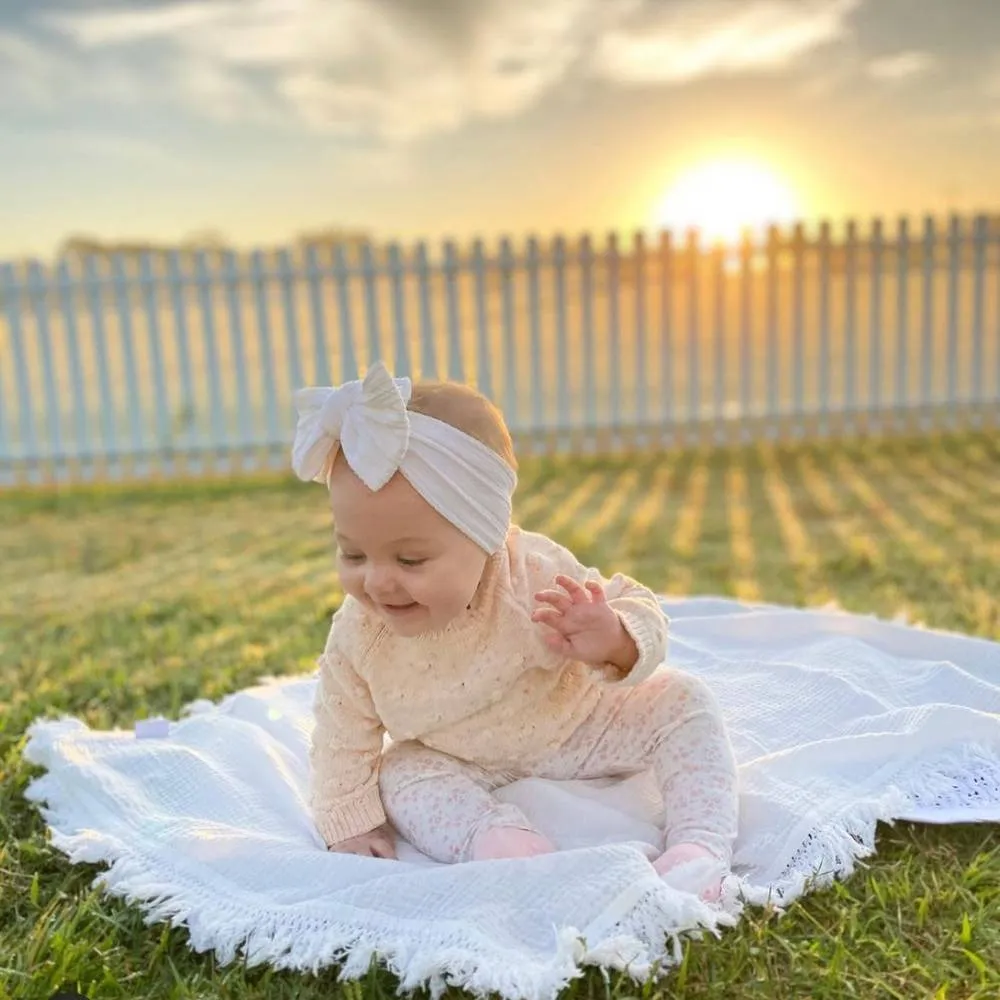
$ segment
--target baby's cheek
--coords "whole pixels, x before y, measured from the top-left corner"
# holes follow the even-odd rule
[[[351,596],[360,599],[364,596],[363,580],[361,574],[354,570],[342,568],[339,573],[339,578],[342,589]]]
[[[434,585],[420,587],[420,593],[411,592],[411,596],[418,602],[429,609],[435,621],[436,627],[442,627],[464,611],[468,603],[463,594],[457,591],[451,581],[443,580]]]

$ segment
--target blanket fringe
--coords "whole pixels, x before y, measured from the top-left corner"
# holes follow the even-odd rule
[[[493,955],[452,927],[429,924],[418,930],[409,922],[396,925],[383,913],[380,928],[345,920],[313,919],[219,899],[161,858],[150,856],[91,830],[69,833],[71,826],[56,802],[40,808],[51,830],[52,844],[73,863],[106,863],[109,867],[93,879],[109,895],[141,907],[145,924],[165,923],[186,929],[191,949],[200,954],[212,950],[223,967],[240,958],[251,968],[266,963],[275,968],[315,973],[336,964],[340,981],[359,980],[376,960],[398,978],[400,993],[426,987],[436,1000],[449,987],[459,987],[479,996],[489,994],[533,1000],[552,1000],[590,966],[619,970],[637,982],[662,974],[681,958],[681,940],[737,923],[737,914],[712,909],[690,895],[676,892],[656,880],[597,940],[588,940],[586,931],[573,927],[554,928],[555,946],[543,961],[526,962],[522,953],[514,963],[499,948]],[[28,797],[41,804],[51,789],[45,775],[28,786]],[[664,953],[664,941],[670,943],[672,955]]]
[[[246,906],[245,900],[225,901],[169,864],[115,838],[75,826],[70,805],[47,774],[32,781],[25,796],[37,803],[52,832],[52,843],[73,862],[104,863],[110,866],[93,880],[111,895],[142,907],[147,925],[163,921],[187,930],[193,951],[214,950],[222,966],[233,962],[241,951],[247,964],[318,973],[325,967],[338,964],[340,980],[360,979],[376,959],[399,979],[401,992],[427,987],[436,1000],[448,987],[527,1000],[552,1000],[589,965],[618,970],[639,981],[663,974],[681,958],[682,941],[737,924],[744,905],[771,906],[780,911],[802,895],[853,874],[858,862],[874,853],[877,823],[891,823],[922,803],[922,809],[965,807],[971,815],[1000,817],[1000,746],[968,746],[921,762],[896,776],[880,795],[854,804],[824,826],[811,832],[779,878],[767,886],[734,877],[727,885],[722,909],[708,908],[693,896],[650,884],[623,901],[600,928],[553,928],[556,943],[545,958],[531,962],[521,953],[515,963],[499,947],[491,951],[459,928],[430,923],[419,928],[381,914],[378,928],[348,917],[336,920]],[[80,721],[67,717],[31,725],[24,757],[35,764],[70,766],[58,757],[59,738],[87,729]]]
[[[966,822],[974,821],[977,809],[985,821],[996,821],[1000,816],[1000,748],[971,744],[923,761],[899,774],[881,795],[854,803],[823,829],[813,828],[778,879],[767,885],[754,884],[746,879],[740,880],[740,895],[745,902],[757,906],[769,906],[780,911],[804,895],[851,876],[861,861],[875,854],[877,826],[881,823],[892,825],[922,803],[931,804],[944,812],[962,809],[967,817]]]

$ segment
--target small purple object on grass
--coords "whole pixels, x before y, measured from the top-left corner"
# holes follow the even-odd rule
[[[162,738],[168,736],[170,724],[168,720],[159,717],[148,719],[135,721],[135,735],[137,739]]]

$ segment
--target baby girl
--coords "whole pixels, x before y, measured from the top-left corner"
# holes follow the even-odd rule
[[[716,702],[701,681],[665,666],[668,623],[654,594],[621,573],[606,579],[550,539],[510,523],[516,464],[510,436],[499,412],[485,397],[464,385],[393,379],[380,362],[360,382],[300,390],[293,466],[300,479],[327,484],[336,532],[339,574],[347,596],[336,614],[321,658],[311,751],[314,823],[331,851],[395,858],[394,832],[438,862],[460,862],[533,856],[557,848],[519,809],[492,794],[502,786],[528,776],[558,780],[627,776],[652,768],[663,797],[666,821],[662,850],[653,865],[662,875],[690,862],[715,866],[705,898],[717,897],[722,872],[729,867],[737,820],[737,776],[732,751]]]

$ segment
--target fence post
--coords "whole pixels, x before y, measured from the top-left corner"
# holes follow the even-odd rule
[[[50,287],[38,261],[31,261],[27,266],[26,283],[27,296],[35,315],[37,340],[41,355],[49,456],[53,459],[52,474],[57,481],[60,477],[58,466],[62,464],[61,406],[56,381],[47,298]]]
[[[998,345],[994,355],[994,395],[993,422],[995,426],[1000,426],[1000,309],[995,319],[996,343]],[[990,229],[987,233],[987,240],[992,243],[996,243],[1000,248],[1000,237],[996,236],[992,231],[994,224],[991,219]]]
[[[528,303],[530,374],[532,426],[531,430],[536,452],[541,450],[544,433],[544,390],[542,368],[542,333],[539,279],[539,250],[537,238],[531,235],[526,242],[527,295]]]
[[[609,377],[608,383],[610,438],[613,448],[617,449],[621,443],[622,422],[621,409],[621,355],[622,349],[620,315],[620,265],[617,235],[612,231],[606,238],[605,265],[608,313],[607,318],[608,323],[606,347]]]
[[[585,450],[594,450],[593,435],[598,425],[596,390],[594,332],[593,323],[593,252],[590,236],[585,234],[580,238],[579,257],[581,269],[581,329],[583,349],[585,428],[591,435],[583,441]]]
[[[478,238],[473,242],[472,255],[476,306],[477,356],[476,362],[477,382],[480,390],[488,399],[495,400],[495,393],[492,374],[491,348],[490,343],[486,300],[487,294],[487,276],[483,242]]]
[[[857,389],[856,382],[858,353],[856,345],[857,335],[857,227],[853,219],[848,221],[846,228],[843,257],[845,282],[844,379],[844,426],[849,432],[856,428],[856,405]]]
[[[689,380],[688,393],[687,436],[688,444],[697,441],[700,436],[698,424],[700,419],[701,403],[700,364],[700,339],[699,292],[698,283],[701,276],[699,234],[695,228],[688,231],[687,244],[688,284],[688,376]]]
[[[778,299],[778,262],[781,245],[781,240],[778,228],[773,225],[768,227],[766,250],[767,281],[766,286],[767,338],[766,342],[767,386],[767,436],[773,440],[779,436],[781,423],[780,383],[779,379],[781,348],[779,336]]]
[[[512,427],[520,428],[518,413],[518,394],[515,343],[514,301],[512,284],[514,263],[509,239],[505,237],[500,241],[499,256],[499,272],[501,287],[502,311],[502,341],[505,414]]]
[[[204,250],[199,250],[196,255],[195,269],[205,342],[209,387],[209,402],[212,438],[211,443],[217,461],[223,455],[228,456],[228,441],[224,426],[222,389],[219,378],[219,370],[215,332],[214,304],[212,299],[213,281],[206,262],[206,254]]]
[[[819,429],[821,437],[828,437],[830,433],[830,371],[831,359],[830,336],[830,267],[831,235],[829,222],[824,220],[820,225],[819,242],[819,347],[818,359]]]
[[[286,349],[289,378],[289,387],[292,393],[305,385],[302,369],[298,330],[298,318],[294,293],[294,276],[289,250],[283,249],[278,252],[277,264],[282,300],[286,339]]]
[[[187,322],[187,311],[184,292],[184,278],[181,271],[179,251],[173,250],[168,254],[166,267],[173,318],[173,325],[177,346],[178,363],[180,370],[180,384],[181,394],[179,406],[179,415],[184,427],[185,466],[195,471],[201,471],[200,457],[192,454],[197,448],[196,418],[193,376]],[[175,417],[171,425],[177,422]]]
[[[948,410],[947,423],[954,430],[958,425],[957,405],[959,401],[958,382],[959,322],[959,285],[961,261],[961,221],[957,215],[953,215],[949,224],[949,263],[947,321],[947,406]]]
[[[569,394],[570,372],[567,331],[565,274],[566,248],[564,239],[561,235],[556,237],[553,243],[553,272],[556,313],[557,389],[558,437],[560,448],[564,447],[570,427]]]
[[[934,322],[934,299],[933,288],[935,272],[936,237],[934,221],[931,216],[926,216],[924,226],[923,259],[923,290],[921,364],[921,405],[920,424],[925,429],[929,429],[932,423],[931,410],[933,402]]]
[[[29,472],[29,481],[37,481],[39,470],[33,465],[38,455],[38,444],[32,407],[28,366],[24,343],[21,306],[22,300],[20,283],[12,265],[4,264],[0,266],[0,298],[5,306],[8,328],[13,350],[15,381],[18,398],[18,434],[20,439],[22,455]]]
[[[882,352],[883,336],[882,332],[883,224],[881,218],[876,218],[872,224],[870,252],[871,280],[870,287],[869,372],[868,411],[871,428],[877,432],[881,430],[882,366]]]
[[[360,377],[361,373],[358,368],[358,355],[354,348],[354,318],[351,312],[351,278],[343,243],[334,243],[333,248],[333,279],[337,287],[337,317],[340,328],[340,382],[352,382]],[[326,326],[320,301],[320,288],[310,284],[310,297],[313,301],[313,337],[316,345],[317,363],[326,365]],[[332,378],[332,373],[324,376],[323,381]]]
[[[973,304],[971,370],[971,391],[975,426],[982,427],[982,415],[984,375],[983,339],[984,327],[986,242],[988,220],[984,215],[975,217],[973,233]],[[1000,394],[1000,380],[997,389]]]
[[[711,248],[713,288],[713,351],[714,373],[713,408],[713,436],[716,443],[721,444],[724,439],[724,409],[726,394],[725,376],[726,372],[725,359],[725,253],[722,244],[717,244]]]
[[[251,450],[254,434],[245,359],[242,309],[240,295],[240,285],[242,278],[235,253],[225,250],[222,260],[222,276],[226,292],[227,313],[229,322],[229,337],[236,374],[238,443],[232,460],[242,467],[256,468],[256,459]]]
[[[804,226],[799,222],[794,225],[792,241],[793,252],[792,333],[793,371],[793,409],[797,438],[802,439],[805,435],[805,336],[805,258],[806,244]]]
[[[305,250],[306,277],[312,322],[313,352],[313,369],[312,384],[317,385],[324,385],[331,381],[332,377],[326,346],[326,322],[322,291],[322,281],[323,275],[319,263],[317,246],[308,243]],[[342,266],[343,247],[339,243],[334,246],[335,268],[339,278],[345,270]]]
[[[753,260],[755,251],[752,233],[748,230],[743,233],[740,244],[739,298],[740,314],[739,390],[740,406],[740,418],[737,438],[745,443],[752,439],[751,422],[753,404],[752,349],[753,320],[752,301]]]
[[[896,415],[895,425],[897,430],[904,429],[908,421],[907,414],[910,399],[909,354],[909,307],[908,290],[910,259],[908,221],[905,217],[899,219],[897,235],[897,345],[895,403]]]
[[[430,296],[430,275],[426,244],[420,241],[416,247],[415,265],[418,283],[421,351],[421,379],[437,379],[438,375],[434,328]]]
[[[403,283],[404,269],[398,244],[393,243],[388,246],[388,265],[391,279],[393,307],[395,358],[395,370],[398,376],[412,377],[412,368],[406,322],[404,281]]]
[[[344,382],[357,380],[360,376],[354,342],[351,302],[350,278],[344,248],[340,242],[333,246],[333,271],[337,290],[338,312],[341,347],[341,365],[340,380]]]
[[[118,478],[120,470],[117,436],[115,404],[109,370],[102,282],[93,256],[89,255],[84,259],[84,274],[90,315],[94,349],[97,361],[102,434],[101,438],[110,478]]]
[[[73,403],[76,456],[87,480],[93,478],[95,473],[90,438],[86,388],[83,365],[79,342],[77,319],[73,293],[74,283],[67,261],[64,257],[59,262],[56,273],[56,282],[59,292],[60,304],[66,336],[68,359],[73,387]]]
[[[458,263],[455,245],[451,240],[444,243],[444,263],[448,336],[448,370],[450,379],[459,382],[465,381],[459,313],[458,287],[457,283]]]
[[[14,472],[13,456],[9,432],[7,426],[6,406],[4,382],[4,359],[0,357],[0,486],[11,486],[17,482]]]
[[[268,280],[263,253],[258,249],[253,251],[250,258],[250,279],[254,295],[258,340],[261,361],[260,365],[261,391],[264,399],[268,460],[275,465],[279,460],[275,452],[282,436],[278,426],[274,364],[270,318],[268,308]]]
[[[125,385],[128,407],[131,446],[133,454],[131,465],[133,474],[145,475],[143,420],[142,406],[138,393],[138,378],[135,360],[134,339],[128,281],[122,256],[116,253],[111,256],[112,277],[117,308],[120,340],[125,369]]]
[[[642,232],[635,232],[633,240],[633,258],[635,321],[634,327],[635,347],[635,397],[634,420],[637,430],[637,443],[644,448],[648,440],[647,382],[648,378],[647,353],[646,289],[647,277],[645,242]]]
[[[146,331],[153,374],[156,420],[156,439],[158,456],[166,473],[172,473],[174,465],[174,444],[172,438],[169,411],[169,398],[163,361],[162,338],[156,290],[156,280],[153,272],[151,256],[148,251],[141,254],[139,263],[146,317]]]
[[[664,443],[672,445],[675,437],[674,372],[673,311],[675,273],[671,231],[664,230],[660,234],[660,318],[659,331],[661,419],[663,426],[661,437]]]
[[[364,242],[360,248],[361,258],[361,268],[364,286],[365,300],[366,327],[369,361],[369,366],[381,357],[381,330],[380,326],[376,282],[376,268],[370,243]]]

